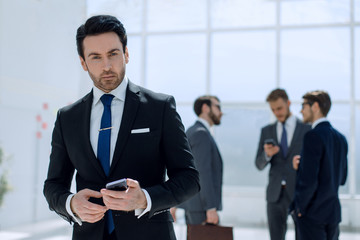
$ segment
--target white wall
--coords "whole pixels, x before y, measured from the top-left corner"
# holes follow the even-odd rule
[[[43,183],[46,176],[50,150],[51,133],[57,109],[79,98],[79,93],[86,92],[83,88],[86,75],[81,68],[77,55],[75,37],[77,27],[82,23],[86,17],[85,0],[54,0],[50,1],[40,0],[0,0],[0,141],[0,145],[11,158],[8,162],[10,183],[13,189],[5,198],[4,204],[0,209],[0,228],[41,220],[56,216],[49,211],[42,192]],[[42,135],[40,139],[36,139],[36,133],[39,129]],[[36,120],[37,115],[41,115],[41,122]],[[43,107],[44,103],[48,103],[48,110]],[[46,129],[41,126],[47,124]]]

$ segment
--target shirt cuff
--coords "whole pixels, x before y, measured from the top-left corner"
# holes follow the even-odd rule
[[[268,163],[270,161],[272,157],[269,157],[264,151],[265,159]]]
[[[144,192],[146,199],[147,203],[147,207],[145,209],[139,208],[140,209],[135,209],[135,216],[137,216],[139,220],[139,218],[140,218],[148,212],[150,211],[152,204],[150,196],[146,190],[144,189],[141,190]]]
[[[70,216],[71,216],[74,221],[75,222],[79,224],[80,226],[82,225],[82,221],[79,217],[75,216],[76,215],[72,212],[70,204],[72,197],[76,194],[71,194],[67,197],[66,204],[66,210]]]

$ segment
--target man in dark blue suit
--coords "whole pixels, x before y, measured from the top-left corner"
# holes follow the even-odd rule
[[[296,217],[299,236],[301,240],[321,240],[325,239],[330,240],[338,239],[339,235],[339,224],[341,221],[341,208],[338,193],[339,186],[345,184],[347,175],[347,155],[348,149],[347,142],[344,136],[335,129],[334,129],[326,118],[331,106],[331,101],[329,95],[323,91],[314,91],[306,93],[303,97],[302,111],[304,122],[312,123],[312,130],[307,133],[304,137],[303,148],[301,156],[295,156],[293,160],[293,165],[297,171],[297,177],[293,209],[293,213]]]

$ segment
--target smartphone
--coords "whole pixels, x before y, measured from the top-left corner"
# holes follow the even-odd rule
[[[127,189],[127,185],[126,178],[122,178],[124,179],[117,180],[106,184],[106,189],[110,190],[121,191],[125,191]]]
[[[276,143],[274,139],[265,139],[264,144],[269,144],[275,146],[276,146]]]

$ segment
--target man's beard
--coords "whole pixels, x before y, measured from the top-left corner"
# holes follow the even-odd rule
[[[209,118],[213,121],[214,125],[220,125],[221,121],[220,123],[220,118],[215,115],[211,109],[209,113]]]

